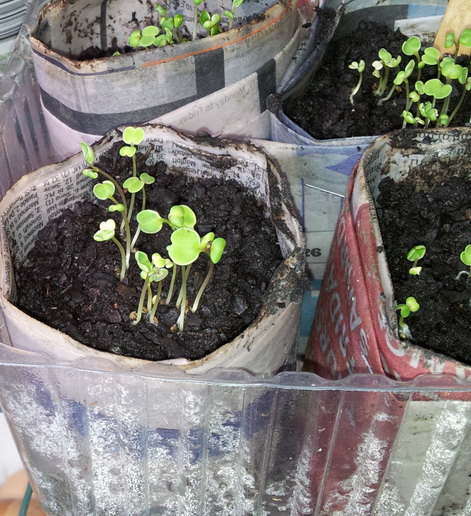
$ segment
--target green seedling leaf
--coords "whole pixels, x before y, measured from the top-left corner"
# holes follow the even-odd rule
[[[428,47],[424,49],[423,54],[421,57],[421,61],[425,64],[430,66],[437,65],[440,59],[440,51],[434,47]]]
[[[132,193],[136,193],[140,191],[144,186],[144,182],[139,179],[141,178],[134,177],[130,177],[123,183],[123,187],[128,190],[128,192]]]
[[[115,235],[115,231],[116,225],[114,219],[108,219],[108,220],[100,223],[100,230],[95,233],[93,237],[95,241],[101,242],[111,240]]]
[[[134,128],[136,127],[126,127],[123,132],[122,137],[124,142],[129,145],[138,145],[144,140],[145,134],[144,130],[140,127]]]
[[[95,159],[95,155],[93,150],[90,145],[87,144],[83,142],[80,143],[80,144],[83,155],[86,162],[86,163],[90,164],[94,163]]]
[[[444,44],[445,48],[450,48],[455,45],[455,37],[453,32],[447,32],[445,36],[445,42]]]
[[[174,263],[170,260],[161,256],[159,253],[154,253],[152,256],[152,262],[155,267],[162,268],[166,268],[168,269],[173,267]]]
[[[471,267],[471,245],[467,245],[464,251],[462,253],[461,251],[460,257],[461,261],[466,265]]]
[[[407,259],[412,262],[416,261],[424,257],[426,251],[426,247],[423,245],[417,245],[413,247],[412,247],[407,254]]]
[[[128,38],[128,43],[131,47],[135,47],[139,46],[141,38],[141,31],[139,30],[134,30]]]
[[[96,172],[90,169],[84,169],[82,173],[83,173],[83,175],[92,179],[96,179],[97,178],[99,174]]]
[[[384,63],[388,63],[392,58],[392,54],[385,49],[386,48],[382,48],[378,51],[378,55],[382,62]]]
[[[120,148],[119,151],[120,156],[125,157],[131,157],[131,158],[135,155],[136,151],[136,148],[131,146],[124,146]]]
[[[359,70],[357,71],[362,72],[366,69],[365,68],[366,65],[364,60],[360,60],[359,62],[355,61],[352,62],[349,66],[350,69]]]
[[[152,271],[153,267],[146,253],[141,251],[136,251],[135,256],[136,262],[139,268],[144,272],[148,274]]]
[[[136,218],[139,224],[139,227],[142,232],[149,234],[154,234],[160,231],[165,221],[162,217],[160,217],[159,213],[153,210],[143,210],[137,214]]]
[[[443,83],[441,80],[435,78],[429,80],[425,82],[424,87],[424,93],[437,99],[443,99],[447,97],[451,94],[452,90],[452,85]]]
[[[226,240],[222,238],[218,237],[212,242],[210,252],[210,258],[213,263],[216,264],[219,262],[225,249],[226,245]]]
[[[104,200],[112,198],[115,192],[115,186],[110,180],[105,180],[101,183],[99,183],[94,186],[93,191],[94,195],[100,200]]]
[[[154,183],[155,182],[155,178],[146,173],[142,173],[139,178],[144,184],[149,185]]]
[[[161,34],[163,35],[160,35],[155,39],[154,44],[155,46],[160,47],[166,46],[168,41],[167,40],[167,35],[165,34]]]
[[[108,211],[111,212],[124,212],[124,208],[125,209],[123,204],[113,204],[108,207]]]
[[[211,242],[214,240],[215,236],[214,232],[209,232],[201,238],[201,245],[203,249],[209,249],[210,247]]]
[[[183,15],[179,14],[178,14],[174,16],[174,26],[175,28],[179,28],[182,25],[183,21]]]
[[[156,4],[156,9],[160,15],[165,17],[167,13],[167,11],[162,5],[158,4]]]
[[[244,0],[233,0],[232,4],[232,8],[235,9],[241,6],[244,2]]]
[[[193,228],[197,222],[196,216],[192,209],[185,205],[176,205],[171,208],[169,212],[168,218],[171,223],[178,228]]]
[[[167,250],[172,261],[177,265],[184,266],[191,264],[197,259],[202,250],[200,237],[195,230],[187,228],[179,228],[171,234],[171,245],[167,246]]]
[[[402,52],[407,55],[410,56],[418,56],[418,53],[421,47],[421,43],[418,37],[414,36],[412,36],[402,44]]]
[[[427,102],[425,103],[420,103],[418,107],[420,114],[432,122],[435,122],[438,118],[439,114],[437,109],[435,108],[431,102]]]
[[[422,268],[417,266],[418,260],[422,259],[426,251],[426,247],[423,245],[416,245],[411,248],[407,254],[407,260],[414,262],[412,266],[409,270],[409,274],[414,275],[420,275]]]
[[[234,18],[234,14],[231,12],[233,11],[225,10],[223,12],[224,15],[232,20]]]
[[[464,29],[460,36],[458,40],[460,44],[466,47],[471,47],[471,28],[468,28]]]
[[[198,6],[205,0],[194,0],[194,5]]]
[[[440,68],[441,68],[441,73],[446,77],[453,80],[458,79],[462,76],[463,72],[463,67],[455,63],[453,59],[449,58],[444,58],[442,61]]]

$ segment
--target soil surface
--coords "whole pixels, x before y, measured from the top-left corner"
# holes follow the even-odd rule
[[[232,180],[194,180],[181,174],[171,174],[161,162],[153,171],[140,164],[139,173],[147,172],[156,178],[156,183],[148,188],[148,207],[166,216],[172,204],[186,204],[195,211],[198,221],[196,228],[200,235],[212,231],[227,240],[227,246],[196,312],[187,311],[184,334],[178,334],[175,326],[179,313],[175,306],[176,294],[169,305],[161,304],[157,312],[158,323],[150,323],[145,316],[137,326],[130,322],[130,312],[136,311],[143,282],[133,256],[129,273],[123,282],[119,281],[120,254],[113,242],[95,242],[93,236],[101,222],[111,217],[119,221],[119,217],[108,212],[108,202],[83,200],[49,223],[41,232],[25,266],[15,266],[18,295],[17,305],[31,315],[90,347],[122,355],[151,360],[158,360],[182,357],[198,360],[243,332],[259,314],[263,296],[272,275],[282,259],[274,228],[254,196]],[[170,230],[165,227],[158,235],[141,235],[137,247],[151,256],[156,251],[167,257],[166,248],[169,243]],[[189,282],[188,298],[191,303],[208,270],[209,261],[204,254],[192,266]],[[112,170],[113,157],[108,157],[108,162],[100,165],[104,170]],[[164,300],[168,289],[168,280],[163,289]],[[122,174],[117,169],[115,178]]]
[[[471,277],[465,274],[457,278],[459,271],[470,270],[460,261],[460,254],[471,241],[471,182],[460,178],[453,178],[426,192],[417,192],[411,181],[405,180],[397,183],[387,178],[380,183],[380,194],[376,203],[380,227],[397,303],[403,303],[407,297],[414,296],[420,305],[420,309],[405,320],[412,334],[412,342],[471,365],[471,348],[470,344],[471,330]],[[413,276],[408,273],[412,263],[406,259],[407,252],[415,245],[426,245],[425,257],[417,264],[423,267],[420,276]]]
[[[388,101],[378,105],[379,98],[375,93],[378,81],[372,74],[372,62],[378,59],[378,49],[385,48],[394,56],[402,55],[401,70],[411,58],[401,53],[401,45],[407,38],[398,30],[394,32],[386,26],[375,22],[361,22],[356,30],[348,36],[332,40],[328,46],[322,64],[303,92],[286,100],[283,105],[283,112],[303,129],[316,139],[323,139],[380,135],[402,127],[403,121],[401,114],[405,107],[405,93],[399,86]],[[352,105],[349,98],[351,92],[357,83],[359,75],[357,71],[349,69],[350,63],[364,59],[366,66],[361,90],[356,94]],[[465,125],[469,120],[471,113],[471,95],[467,95],[458,115],[452,121],[451,126]],[[436,67],[424,67],[424,79],[436,77]],[[461,92],[456,87],[451,96],[451,113],[457,102]],[[410,85],[415,83],[417,66],[409,79]],[[392,84],[390,80],[387,92]],[[436,106],[441,107],[441,100]],[[392,71],[391,78],[396,75]],[[464,64],[462,59],[459,64]]]

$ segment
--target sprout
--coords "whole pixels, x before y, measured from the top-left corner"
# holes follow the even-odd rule
[[[469,277],[471,273],[471,249],[471,245],[467,245],[464,250],[460,254],[460,259],[464,265],[470,267],[469,271],[465,270],[459,272],[456,278],[458,281],[462,275],[466,275]]]
[[[410,338],[410,334],[408,326],[404,321],[411,313],[416,312],[421,308],[419,304],[414,297],[411,296],[406,299],[405,303],[397,305],[396,309],[400,311],[400,317],[398,322],[399,326],[399,334],[401,338]]]
[[[354,61],[349,65],[349,68],[354,70],[358,70],[359,74],[359,78],[357,83],[356,85],[352,90],[349,98],[352,105],[354,104],[353,98],[357,93],[360,89],[363,79],[363,73],[365,69],[365,61],[363,60],[358,61],[360,62]]]
[[[125,251],[122,245],[119,241],[115,236],[115,231],[116,225],[114,219],[107,219],[109,220],[100,223],[100,229],[95,233],[93,237],[95,241],[100,242],[106,241],[110,240],[114,242],[118,248],[121,256],[121,263],[120,280],[124,280],[126,269],[126,258]]]
[[[141,271],[141,277],[144,281],[137,310],[130,315],[136,325],[141,320],[144,312],[148,312],[151,323],[155,320],[155,315],[161,300],[163,282],[169,273],[169,269],[174,268],[166,301],[168,304],[172,298],[178,269],[182,270],[182,282],[176,305],[181,310],[177,322],[180,333],[183,331],[185,314],[187,309],[187,284],[192,263],[197,260],[201,253],[207,254],[210,260],[210,265],[207,275],[196,296],[192,309],[196,310],[205,289],[213,273],[214,267],[221,259],[226,243],[224,239],[218,238],[211,231],[201,238],[195,229],[197,218],[193,210],[185,205],[176,205],[171,207],[167,218],[162,217],[156,210],[146,209],[146,196],[145,187],[154,183],[155,179],[145,172],[137,176],[136,163],[137,145],[142,142],[145,136],[141,128],[128,127],[122,132],[125,145],[121,147],[119,154],[123,157],[130,157],[133,161],[133,175],[124,181],[123,187],[106,172],[94,165],[95,157],[93,150],[88,144],[82,143],[81,147],[85,161],[89,167],[83,170],[83,174],[90,178],[97,179],[101,174],[105,179],[93,187],[94,194],[98,199],[112,201],[108,211],[121,212],[123,220],[125,248],[116,236],[116,222],[111,219],[101,223],[100,228],[94,235],[94,239],[99,242],[111,240],[118,246],[121,256],[121,264],[120,281],[125,278],[126,271],[129,267],[129,258],[140,232],[151,234],[159,233],[165,224],[169,226],[172,232],[170,237],[171,243],[167,248],[171,259],[165,258],[158,253],[154,253],[150,260],[147,254],[140,250],[135,251],[136,262]],[[131,242],[129,215],[136,196],[140,191],[142,195],[142,209],[136,216],[138,227]],[[128,207],[124,190],[131,195],[132,203]],[[157,293],[153,296],[152,283],[157,283]],[[114,197],[117,191],[120,199]]]
[[[471,29],[466,27],[462,32],[457,40],[455,38],[455,33],[451,32],[446,33],[445,38],[445,48],[449,49],[455,45],[455,56],[459,56],[459,50],[461,45],[470,48],[471,46]]]
[[[244,2],[244,0],[232,0],[231,10],[224,10],[223,14],[227,17],[228,17],[230,21],[229,22],[228,30],[232,29],[233,22],[235,9],[241,6]]]
[[[220,14],[215,14],[211,15],[208,11],[202,11],[200,15],[200,23],[203,27],[208,33],[208,35],[213,36],[221,32],[219,25],[220,18]]]
[[[199,16],[198,15],[198,6],[204,1],[202,0],[193,0],[194,6],[194,17],[193,36],[192,40],[196,40],[197,36],[197,28]]]
[[[382,48],[378,53],[379,61],[374,61],[373,64],[374,69],[373,75],[380,79],[375,95],[381,96],[383,95],[387,86],[390,68],[398,67],[402,59],[401,56],[394,58],[392,56],[386,49]],[[380,70],[384,69],[384,75],[381,75]]]
[[[383,98],[378,101],[378,105],[390,99],[395,89],[399,86],[404,83],[405,84],[406,104],[406,110],[408,110],[410,106],[409,93],[409,86],[408,79],[415,67],[415,62],[411,59],[406,66],[404,70],[398,72],[394,80],[393,79],[393,84],[387,96]]]
[[[152,254],[152,261],[150,261],[146,253],[138,250],[135,254],[136,263],[141,270],[141,277],[144,281],[139,301],[138,309],[133,318],[133,324],[139,323],[143,315],[145,301],[147,296],[147,305],[146,310],[149,314],[150,321],[153,322],[160,300],[162,288],[162,281],[168,276],[168,268],[174,266],[170,260],[162,258],[160,254],[156,253]],[[158,283],[158,291],[155,297],[152,294],[151,284],[154,282]]]
[[[414,275],[420,275],[422,268],[417,266],[418,260],[422,259],[426,251],[426,247],[423,245],[416,245],[411,248],[407,254],[407,260],[414,262],[412,266],[409,270],[409,274]]]

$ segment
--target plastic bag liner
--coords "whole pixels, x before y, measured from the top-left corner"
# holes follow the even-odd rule
[[[221,175],[235,180],[249,188],[259,198],[276,229],[284,261],[275,272],[268,288],[266,298],[259,315],[252,325],[238,337],[201,360],[191,361],[180,359],[151,364],[156,368],[173,365],[192,373],[200,373],[215,367],[239,367],[257,374],[273,374],[282,369],[292,366],[299,319],[304,267],[303,235],[293,210],[287,190],[275,163],[251,145],[211,139],[194,141],[186,136],[161,126],[145,126],[146,138],[140,148],[145,151],[150,149],[149,162],[165,161],[174,171],[200,177],[217,177]],[[0,270],[1,304],[13,346],[25,350],[39,352],[49,357],[52,363],[62,363],[88,356],[101,357],[104,353],[84,346],[65,335],[29,317],[11,303],[15,296],[13,271],[10,252],[19,260],[24,260],[39,230],[51,219],[59,215],[62,210],[73,205],[84,193],[91,190],[93,184],[81,174],[85,166],[82,155],[76,155],[62,163],[45,167],[24,177],[9,190],[0,204],[2,261]],[[149,362],[107,354],[111,370],[135,370]],[[115,131],[103,139],[94,149],[97,157],[116,141],[121,141],[119,132]],[[224,158],[225,166],[218,168],[218,157]]]
[[[79,60],[80,53],[90,47],[105,49],[114,45],[121,49],[127,44],[127,38],[133,30],[140,28],[134,20],[158,20],[158,15],[152,2],[137,2],[130,10],[128,2],[92,0],[79,0],[72,3],[62,0],[49,3],[42,10],[30,38],[33,54],[33,60],[47,123],[54,143],[64,156],[77,152],[74,142],[86,141],[91,143],[118,125],[155,121],[161,116],[256,74],[257,80],[255,91],[248,86],[252,102],[262,103],[257,112],[261,111],[267,95],[274,92],[278,83],[292,63],[293,58],[306,31],[294,0],[280,1],[246,2],[236,9],[234,28],[214,36],[162,47],[155,47],[105,58]],[[193,3],[173,2],[168,8],[169,14],[182,13],[190,32],[193,26]],[[210,0],[203,5],[212,13],[231,8],[231,2]],[[253,116],[253,112],[241,113],[236,118],[233,111],[230,119],[236,124],[241,122],[241,116]],[[209,116],[209,125],[218,118],[217,108]],[[204,30],[198,27],[199,36],[203,36]]]

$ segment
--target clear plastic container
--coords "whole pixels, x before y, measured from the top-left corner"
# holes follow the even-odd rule
[[[193,378],[177,370],[156,376],[141,369],[138,374],[110,372],[106,360],[78,361],[53,367],[41,355],[11,348],[6,327],[0,324],[0,400],[35,490],[46,511],[52,516],[131,515],[258,516],[464,515],[471,513],[470,481],[471,469],[471,404],[463,400],[471,394],[471,383],[456,378],[431,375],[402,383],[377,375],[353,375],[341,381],[328,381],[309,373],[289,372],[264,380],[238,370],[216,370]],[[57,160],[45,124],[32,67],[29,46],[23,29],[0,87],[0,164],[1,168],[0,197],[22,175]],[[169,418],[160,401],[165,398],[179,408],[177,418]]]

